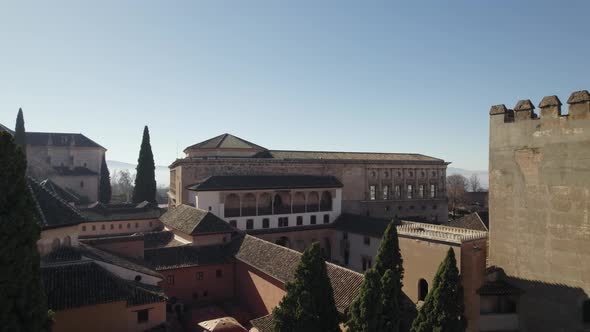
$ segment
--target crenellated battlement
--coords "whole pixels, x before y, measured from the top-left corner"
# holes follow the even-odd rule
[[[507,123],[534,120],[548,121],[566,117],[572,119],[590,119],[590,93],[586,90],[580,90],[572,93],[567,101],[569,106],[568,110],[568,114],[562,114],[561,109],[562,104],[559,98],[554,95],[544,97],[541,101],[538,106],[540,110],[540,116],[535,113],[535,107],[533,103],[530,99],[519,100],[513,109],[509,109],[503,104],[491,106],[490,113],[490,117],[498,117],[503,116],[503,122]]]

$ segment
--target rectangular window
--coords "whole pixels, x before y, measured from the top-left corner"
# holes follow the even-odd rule
[[[168,275],[166,278],[166,280],[167,284],[172,285],[174,285],[174,276],[172,275]]]
[[[137,323],[144,323],[149,321],[149,309],[143,309],[145,310],[141,310],[137,311]]]
[[[110,226],[111,231],[112,230],[114,229],[114,225],[112,223]]]
[[[431,184],[430,187],[430,196],[431,198],[435,198],[436,196],[436,186],[435,184]]]
[[[217,271],[216,269],[216,278],[222,278],[222,270],[218,269]]]
[[[412,199],[413,197],[413,187],[410,183],[408,186],[407,184],[407,197],[408,199]]]
[[[376,200],[376,187],[374,185],[370,185],[372,186],[369,186],[369,199],[372,200]]]
[[[204,272],[197,272],[196,275],[196,280],[203,280],[204,276]]]
[[[230,220],[229,222],[230,226],[235,227],[233,228],[237,228],[237,221],[235,220]]]
[[[315,225],[316,223],[316,217],[317,216],[314,215],[310,216],[310,223],[311,225]]]
[[[362,257],[362,270],[363,272],[367,270],[367,259],[364,257]]]
[[[263,221],[263,228],[269,228],[269,220],[268,218],[264,218]]]
[[[278,220],[279,227],[288,227],[288,217],[280,217]]]
[[[299,226],[301,226],[303,223],[303,218],[302,216],[298,216],[296,220],[296,224]]]
[[[248,219],[246,223],[246,229],[249,230],[253,229],[253,219]]]
[[[383,200],[388,200],[389,198],[389,187],[388,185],[384,185],[383,188],[382,192],[382,196]]]
[[[138,229],[139,225],[136,221],[135,226],[136,229],[137,227]]]
[[[106,225],[102,224],[104,225],[101,225],[101,229],[104,230],[106,229]]]
[[[122,224],[119,224],[118,227],[120,229],[122,229]]]
[[[424,185],[420,184],[422,185],[419,185],[419,198],[423,198],[425,197],[424,194]]]
[[[82,231],[85,232],[86,230],[86,226],[82,226]]]
[[[324,224],[328,224],[329,222],[329,214],[325,214],[323,217],[323,222]]]
[[[92,227],[92,231],[95,231],[96,230],[96,226],[94,224]]]
[[[366,236],[364,238],[364,244],[368,246],[370,245],[370,237]]]
[[[401,198],[401,190],[400,185],[396,185],[395,188],[395,196],[397,199]]]
[[[347,265],[349,264],[349,252],[350,251],[346,250],[344,252],[344,264]]]
[[[348,238],[348,233],[347,232],[343,232],[342,235],[343,240],[347,240]]]

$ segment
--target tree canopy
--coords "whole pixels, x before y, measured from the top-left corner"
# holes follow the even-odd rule
[[[144,128],[142,141],[139,155],[133,195],[132,199],[134,203],[139,203],[145,201],[156,204],[156,190],[155,169],[155,165],[152,151],[150,141],[149,129],[146,125]]]
[[[373,268],[366,271],[364,280],[358,296],[351,305],[349,311],[349,319],[346,323],[349,332],[374,332],[381,331],[383,314],[382,292],[381,285],[381,279],[376,269]]]
[[[103,154],[100,172],[99,189],[99,201],[106,204],[110,202],[112,193],[110,174],[106,160]]]
[[[16,144],[22,148],[26,159],[26,138],[25,125],[23,112],[21,107],[19,110],[17,116],[15,127],[14,139]]]

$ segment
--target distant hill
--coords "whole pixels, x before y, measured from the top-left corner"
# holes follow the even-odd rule
[[[489,178],[488,171],[484,170],[470,170],[458,168],[451,167],[447,167],[447,175],[459,174],[464,176],[469,179],[472,175],[472,174],[476,174],[478,177],[480,181],[482,188],[487,189],[489,188]]]
[[[168,166],[156,166],[155,170],[155,174],[156,182],[158,187],[168,187],[170,179],[170,172]],[[133,175],[136,171],[136,164],[133,164],[119,161],[107,160],[108,167],[111,174],[115,171],[127,170]]]

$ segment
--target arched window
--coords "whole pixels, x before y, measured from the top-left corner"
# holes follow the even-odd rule
[[[284,193],[277,193],[274,198],[273,206],[274,210],[274,214],[290,214],[291,212],[291,197],[290,193],[286,192],[282,192]]]
[[[325,190],[322,194],[320,204],[320,210],[323,211],[331,211],[332,209],[332,196],[330,192],[326,191]]]
[[[254,194],[249,193],[243,196],[242,205],[242,210],[241,215],[244,216],[255,216],[256,214],[256,198]]]
[[[70,236],[66,236],[63,240],[63,245],[66,246],[70,247],[71,245],[71,238]]]
[[[238,195],[234,194],[228,194],[225,199],[224,212],[224,216],[227,217],[233,217],[240,216],[240,199]]]
[[[296,192],[293,197],[293,213],[304,213],[305,211],[305,197],[304,193],[300,192]]]
[[[418,285],[418,300],[420,301],[424,301],[428,293],[428,284],[426,280],[424,279],[420,279]]]
[[[264,193],[259,196],[258,201],[258,215],[270,215],[272,212],[271,205],[272,207],[272,202],[271,195],[268,193]]]
[[[306,210],[308,212],[317,212],[319,207],[319,196],[317,192],[310,192],[308,195],[307,199]]]

